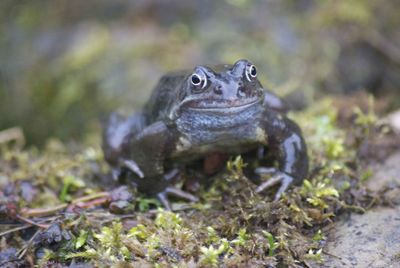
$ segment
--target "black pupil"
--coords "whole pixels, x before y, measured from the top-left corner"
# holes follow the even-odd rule
[[[250,72],[250,73],[253,77],[256,76],[257,72],[256,68],[254,67],[256,66],[252,66]]]
[[[201,81],[199,76],[197,75],[193,75],[191,81],[192,79],[192,83],[195,85],[201,84],[200,83]]]

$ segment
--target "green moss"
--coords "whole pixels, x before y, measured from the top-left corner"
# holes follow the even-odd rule
[[[75,245],[75,249],[77,249],[77,250],[81,248],[81,247],[85,245],[88,237],[88,232],[84,230],[80,230],[79,235],[76,240]]]
[[[328,179],[323,182],[317,182],[313,184],[309,181],[308,180],[304,180],[303,185],[300,191],[300,193],[307,201],[308,202],[314,206],[323,209],[327,208],[329,206],[325,201],[324,199],[328,197],[339,197],[339,192],[334,187],[330,186],[328,186],[330,182]]]
[[[273,255],[274,257],[275,249],[277,248],[278,244],[275,240],[275,239],[272,234],[266,231],[262,231],[265,236],[268,240],[269,247],[268,256],[272,257]]]
[[[236,179],[242,176],[243,176],[243,167],[244,169],[247,165],[243,160],[241,156],[239,155],[234,158],[235,159],[230,159],[227,163],[227,170],[232,173],[234,179],[235,177]]]
[[[321,264],[325,261],[324,260],[322,253],[322,249],[314,250],[312,249],[311,248],[305,256],[304,255],[305,259],[309,259],[314,261],[320,264]]]

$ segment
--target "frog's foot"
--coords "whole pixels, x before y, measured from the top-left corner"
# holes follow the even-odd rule
[[[184,199],[191,202],[197,202],[198,200],[199,199],[195,196],[180,189],[173,187],[167,187],[165,190],[157,194],[157,197],[159,200],[167,210],[171,210],[171,206],[169,200],[168,201],[168,196],[170,195]]]
[[[279,172],[276,168],[272,167],[258,167],[253,171],[257,174],[261,176],[266,175],[274,174],[278,172]]]
[[[256,172],[260,174],[267,174],[274,173],[274,175],[268,180],[262,183],[256,188],[255,192],[258,193],[270,188],[275,185],[279,183],[281,185],[275,195],[274,201],[278,201],[283,193],[287,190],[290,184],[292,183],[293,179],[291,176],[283,172],[277,171],[273,168],[262,168],[264,172]]]
[[[113,180],[116,181],[120,178],[121,174],[121,170],[116,168],[112,168],[111,171],[111,175]]]
[[[144,179],[144,175],[143,173],[139,167],[136,163],[135,161],[131,160],[123,160],[122,162],[122,166],[124,167],[138,176],[142,179],[143,177]]]

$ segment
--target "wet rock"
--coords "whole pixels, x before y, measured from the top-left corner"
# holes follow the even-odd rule
[[[17,251],[17,249],[13,247],[11,247],[0,251],[0,267],[26,267],[27,263],[23,260],[19,259],[16,257]]]
[[[109,207],[110,212],[117,214],[123,214],[128,212],[133,209],[133,205],[132,203],[134,198],[133,194],[129,191],[129,188],[125,186],[122,186],[113,190],[111,193],[111,201]]]
[[[68,240],[72,239],[68,231],[62,230],[59,224],[58,223],[54,223],[47,229],[43,231],[36,237],[34,241],[36,245],[45,245],[45,246],[59,243],[63,240]]]
[[[118,188],[113,190],[111,193],[111,197],[112,201],[122,201],[120,200],[127,201],[131,201],[133,200],[133,196],[131,192],[129,190],[127,186],[122,186]]]

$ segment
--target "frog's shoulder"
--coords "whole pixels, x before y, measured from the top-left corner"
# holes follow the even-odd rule
[[[144,115],[145,114],[148,124],[150,124],[156,121],[161,121],[165,119],[174,105],[178,99],[179,94],[181,89],[181,85],[189,73],[189,71],[177,71],[166,74],[160,78],[143,110]]]

